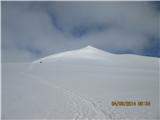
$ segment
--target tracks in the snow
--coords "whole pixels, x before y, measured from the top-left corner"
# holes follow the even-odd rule
[[[48,87],[56,89],[62,92],[63,94],[64,95],[70,99],[71,103],[72,103],[75,110],[73,110],[77,112],[76,113],[74,117],[75,120],[89,118],[87,119],[98,118],[96,119],[100,118],[102,119],[106,118],[105,114],[100,110],[97,107],[96,103],[95,103],[87,98],[85,97],[83,97],[75,93],[70,90],[60,87],[56,85],[50,84],[49,82],[42,80],[43,79],[39,77],[30,73],[23,73],[21,74],[25,74],[29,75],[29,77],[33,78],[33,79],[42,84],[47,86]],[[47,112],[45,117],[47,120],[48,116],[50,119],[52,116],[52,111]]]
[[[70,110],[74,112],[73,113],[72,119],[76,120],[89,119],[99,119],[103,120],[110,119],[121,119],[128,118],[129,115],[132,119],[133,118],[139,114],[138,112],[142,113],[144,111],[133,111],[131,108],[132,112],[128,109],[123,109],[125,108],[120,109],[116,109],[112,107],[107,106],[103,106],[105,105],[104,100],[100,101],[102,103],[98,103],[90,98],[83,96],[79,95],[79,94],[74,92],[70,90],[56,85],[44,80],[43,78],[39,77],[38,76],[27,72],[23,72],[22,74],[24,74],[31,78],[37,82],[48,87],[52,90],[56,90],[58,92],[62,93],[62,97],[63,95],[65,99],[66,98],[71,106]],[[50,107],[52,108],[47,110],[46,113],[44,117],[46,119],[54,119],[54,112],[55,108],[54,107]],[[63,114],[62,116],[58,116],[60,117],[64,117]],[[131,116],[131,112],[133,115],[134,116]],[[147,110],[146,113],[148,113]],[[53,108],[54,110],[51,109]]]

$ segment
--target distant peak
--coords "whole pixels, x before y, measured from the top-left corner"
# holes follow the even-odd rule
[[[40,61],[47,60],[55,58],[81,58],[85,59],[83,58],[88,59],[102,59],[106,58],[106,55],[111,55],[106,53],[108,52],[102,50],[89,45],[85,47],[80,49],[68,51],[60,53],[54,54],[49,56],[36,61],[37,63],[37,61],[41,63]]]
[[[89,45],[81,49],[93,50],[97,50],[98,49],[92,46]]]
[[[84,48],[91,49],[95,47],[89,45]]]

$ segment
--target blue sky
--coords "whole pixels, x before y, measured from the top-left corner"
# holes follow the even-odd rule
[[[37,59],[43,57],[56,53],[80,48],[90,45],[109,52],[116,53],[127,53],[134,54],[157,57],[160,57],[159,49],[160,43],[159,44],[160,38],[158,29],[160,12],[160,7],[159,2],[105,2],[107,1],[99,2],[41,2],[24,2],[2,2],[2,62],[29,62]]]

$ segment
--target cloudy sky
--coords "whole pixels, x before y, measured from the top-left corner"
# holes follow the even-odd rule
[[[72,2],[28,2],[24,2],[2,2],[2,13],[1,17],[2,21],[2,62],[29,62],[48,55],[69,50],[80,48],[90,45],[109,52],[116,53],[127,53],[157,57],[160,57],[159,48],[160,42],[160,37],[158,34],[158,30],[160,11],[160,6],[158,2]]]

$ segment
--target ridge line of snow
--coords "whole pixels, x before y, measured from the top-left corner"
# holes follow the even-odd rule
[[[98,59],[104,59],[108,57],[106,56],[113,57],[125,57],[127,56],[132,57],[136,57],[140,58],[144,57],[150,59],[148,58],[152,59],[156,59],[159,60],[159,58],[151,57],[147,56],[143,56],[132,54],[115,54],[108,52],[105,51],[91,46],[89,44],[88,46],[83,48],[72,50],[62,52],[53,54],[46,57],[41,58],[32,62],[33,63],[37,63],[42,61],[45,60],[56,58],[63,58],[61,57],[68,58],[83,58]]]

